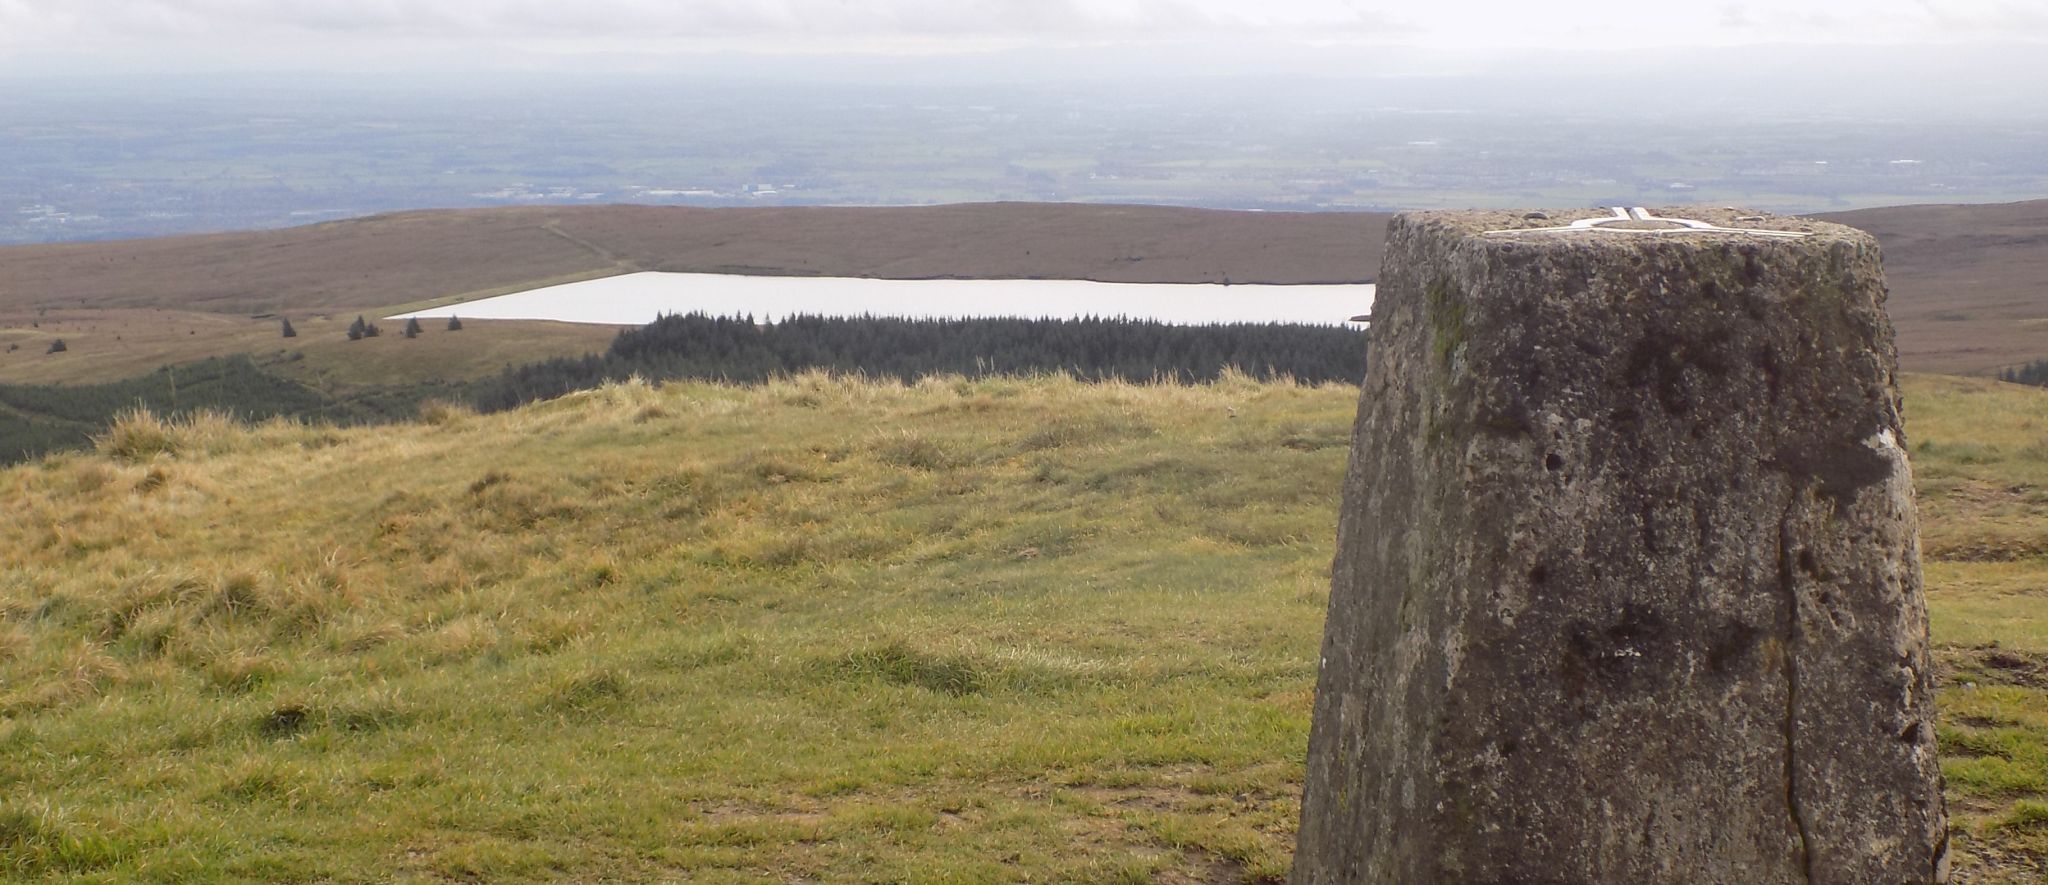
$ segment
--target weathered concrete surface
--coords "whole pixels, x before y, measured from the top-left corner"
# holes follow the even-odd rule
[[[1841,226],[1716,211],[1666,210],[1711,222],[1813,232],[1797,241],[1741,234],[1483,233],[1494,229],[1556,225],[1602,212],[1417,214],[1395,219],[1373,314],[1373,339],[1347,479],[1294,876],[1296,883],[1353,882],[1925,882],[1946,879],[1946,845],[1916,528],[1878,250],[1870,236]]]

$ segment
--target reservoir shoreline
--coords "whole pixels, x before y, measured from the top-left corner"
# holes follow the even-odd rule
[[[460,318],[467,320],[515,319],[615,325],[643,325],[664,314],[746,315],[770,323],[792,316],[889,316],[915,318],[1019,317],[1040,318],[1120,317],[1187,325],[1214,323],[1302,323],[1338,326],[1369,312],[1375,287],[1370,283],[1328,284],[1127,283],[1061,279],[900,279],[651,272],[639,272],[564,284],[389,316],[389,320]]]

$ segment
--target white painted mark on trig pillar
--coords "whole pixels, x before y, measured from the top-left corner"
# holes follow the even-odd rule
[[[1538,233],[1568,233],[1583,232],[1660,235],[1691,233],[1732,233],[1781,238],[1803,238],[1811,235],[1805,232],[1749,228],[1729,228],[1698,220],[1656,216],[1644,207],[1613,207],[1611,216],[1574,221],[1567,225],[1550,227],[1493,230],[1483,232],[1487,236]],[[1663,223],[1669,227],[1624,227],[1614,224]]]

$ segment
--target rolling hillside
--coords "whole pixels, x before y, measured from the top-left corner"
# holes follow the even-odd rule
[[[550,207],[409,212],[272,231],[0,248],[0,310],[154,308],[235,314],[356,311],[527,286],[538,282],[646,270],[884,277],[1078,278],[1130,282],[1340,282],[1370,279],[1378,270],[1385,215],[1235,212],[1165,207],[1011,203],[901,208],[697,208],[636,206]]]
[[[1213,281],[1299,283],[1364,280],[1376,273],[1384,232],[1384,216],[1234,212],[1160,207],[984,204],[919,208],[853,209],[824,208],[702,209],[633,206],[525,208],[404,213],[273,231],[0,249],[0,383],[112,382],[172,364],[237,353],[300,352],[305,359],[278,366],[298,380],[326,388],[479,377],[518,363],[601,350],[614,329],[555,323],[474,323],[466,334],[402,341],[345,342],[340,333],[354,317],[635,270],[657,270],[894,277],[1045,277],[1137,282]],[[301,337],[281,340],[278,317],[291,318]],[[45,353],[59,337],[69,346],[62,356]]]
[[[810,375],[754,386],[620,384],[496,415],[433,409],[422,423],[366,430],[131,418],[86,452],[0,471],[0,641],[0,878],[565,881],[1279,882],[1287,871],[1355,387],[1253,383],[1238,375],[1194,387],[1008,378],[875,383]],[[1964,882],[2037,882],[2048,873],[2048,622],[2041,605],[2047,548],[2048,392],[1970,379],[1908,378],[1906,391],[1940,684],[1940,743]]]
[[[1049,277],[1118,281],[1303,283],[1368,280],[1377,274],[1386,215],[1351,213],[1257,213],[1162,207],[1011,203],[899,208],[688,208],[633,206],[549,207],[409,212],[276,231],[0,248],[0,383],[114,382],[167,364],[243,352],[300,351],[305,360],[283,367],[299,380],[328,387],[484,376],[509,364],[600,349],[610,330],[547,323],[495,324],[488,334],[398,345],[349,345],[338,334],[356,314],[465,300],[542,285],[636,270],[654,270],[891,277]],[[1916,371],[1982,373],[2048,356],[2048,200],[2000,205],[1900,207],[1822,216],[1873,231],[1885,245],[1903,366]],[[288,342],[278,337],[278,317],[293,319],[302,337]],[[68,345],[62,355],[45,353],[59,337]]]
[[[2000,367],[2048,357],[2048,200],[1992,205],[1932,205],[1864,210],[1820,217],[1872,232],[1884,246],[1888,282],[1894,295],[1888,308],[1899,331],[1901,363],[1913,370],[1958,373],[1987,373]]]

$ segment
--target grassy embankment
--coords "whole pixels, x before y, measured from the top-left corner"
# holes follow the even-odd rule
[[[873,385],[808,377],[757,387],[619,385],[492,417],[440,409],[418,427],[363,430],[126,422],[92,454],[61,456],[0,473],[0,724],[0,874],[76,873],[107,878],[191,873],[285,879],[552,878],[1210,881],[1279,877],[1287,865],[1353,389],[1224,382],[1191,387],[1006,380]],[[1945,674],[1942,737],[1961,848],[2021,877],[2048,855],[2048,485],[2048,392],[1945,379],[1915,379],[1908,400],[1926,511],[1931,597]]]

